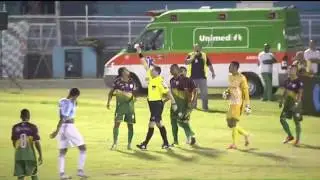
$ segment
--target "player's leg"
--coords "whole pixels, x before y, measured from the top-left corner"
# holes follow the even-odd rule
[[[17,179],[20,180],[24,180],[26,174],[25,171],[25,165],[24,161],[20,160],[16,160],[18,161],[15,161],[14,170],[14,176],[17,176]]]
[[[137,145],[136,145],[139,149],[146,150],[147,148],[147,146],[152,137],[154,133],[155,119],[155,114],[156,112],[155,105],[153,101],[148,101],[149,109],[151,114],[150,121],[148,126],[149,128],[148,127],[148,132],[147,132],[145,140],[141,143]]]
[[[161,121],[157,121],[156,124],[159,129],[163,142],[162,147],[163,149],[167,149],[170,148],[169,142],[168,142],[166,129],[162,122],[162,119]]]
[[[174,141],[172,145],[175,146],[173,145],[178,145],[178,124],[177,119],[177,115],[171,108],[170,113],[170,117],[172,130],[172,134],[174,139]]]
[[[128,142],[127,149],[129,150],[133,149],[131,147],[131,143],[133,138],[134,132],[133,126],[136,121],[135,120],[135,113],[133,112],[131,113],[127,113],[125,116],[124,121],[127,122],[128,132]]]
[[[30,175],[32,180],[38,180],[37,171],[38,173],[38,168],[37,161],[35,160],[33,161],[26,161],[26,171],[28,176]]]
[[[65,157],[67,152],[67,148],[63,148],[65,149],[60,149],[59,152],[59,156],[58,160],[59,164],[59,171],[60,179],[62,180],[71,179],[71,176],[66,175],[65,170]]]
[[[294,138],[291,133],[290,129],[289,124],[288,124],[286,119],[289,118],[289,119],[292,118],[292,112],[289,110],[290,108],[288,104],[289,103],[285,103],[282,111],[280,117],[280,122],[283,128],[283,129],[287,135],[287,136],[283,142],[284,144],[289,142],[295,139]]]
[[[229,128],[231,129],[232,141],[231,145],[227,148],[230,149],[235,149],[237,148],[236,143],[238,136],[238,131],[236,127],[237,120],[233,118],[227,118],[227,123]]]
[[[111,150],[115,150],[118,143],[119,128],[121,123],[121,120],[123,120],[119,118],[123,118],[119,116],[118,115],[118,119],[116,118],[114,122],[113,133],[113,144],[111,148]]]
[[[295,113],[294,117],[293,118],[295,123],[296,131],[296,138],[295,145],[299,145],[300,144],[301,130],[301,123],[302,119],[303,119],[301,114],[299,113]]]
[[[82,178],[86,178],[89,176],[85,175],[84,170],[85,163],[86,157],[86,146],[87,145],[83,144],[79,146],[78,145],[79,153],[78,168],[78,170],[77,175]]]
[[[86,157],[86,146],[83,137],[75,126],[74,124],[69,124],[67,134],[68,140],[74,145],[78,147],[79,151],[78,168],[77,176],[81,177],[82,178],[86,178],[89,177],[85,175],[84,170],[85,163]]]

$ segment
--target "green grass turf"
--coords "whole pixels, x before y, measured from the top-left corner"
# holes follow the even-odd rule
[[[207,113],[195,110],[192,114],[192,126],[195,132],[200,148],[192,148],[185,144],[185,138],[183,130],[179,128],[180,147],[167,151],[161,149],[161,137],[157,128],[146,153],[134,148],[133,152],[126,150],[127,140],[127,130],[126,125],[122,123],[120,131],[118,151],[109,151],[112,142],[113,110],[107,110],[105,106],[106,90],[82,89],[76,119],[76,125],[84,137],[88,148],[88,153],[86,165],[86,170],[91,180],[123,179],[128,180],[137,179],[239,179],[320,179],[320,147],[319,134],[320,119],[313,117],[305,117],[302,126],[302,143],[307,144],[302,148],[298,148],[290,144],[283,145],[281,142],[285,136],[279,122],[280,111],[276,102],[261,102],[257,100],[252,101],[252,115],[242,117],[241,126],[252,133],[252,144],[249,150],[243,147],[243,138],[239,139],[239,150],[225,150],[231,139],[231,131],[226,127],[225,116],[227,102],[221,99],[220,95],[209,101],[209,107],[216,111],[215,113]],[[13,150],[10,140],[10,132],[13,124],[19,122],[19,111],[23,108],[31,109],[32,121],[39,127],[42,140],[44,163],[39,169],[39,177],[43,180],[58,180],[57,165],[57,141],[49,139],[49,135],[54,129],[58,120],[57,101],[68,93],[66,89],[56,89],[54,90],[26,90],[20,94],[0,91],[0,180],[16,179],[12,176],[13,170]],[[139,98],[136,105],[137,122],[133,142],[134,146],[144,140],[147,128],[149,114],[146,99]],[[68,151],[66,163],[66,172],[74,176],[77,168],[78,150],[74,148]],[[172,143],[172,138],[168,103],[163,113],[164,123],[166,125],[169,139]],[[292,131],[295,131],[293,122],[289,121]],[[209,93],[221,93],[220,89]],[[116,103],[113,99],[112,109]]]

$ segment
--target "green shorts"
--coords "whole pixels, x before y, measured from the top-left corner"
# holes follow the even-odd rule
[[[291,119],[293,118],[294,120],[301,121],[303,120],[302,111],[302,107],[300,103],[297,107],[295,107],[294,102],[294,101],[289,99],[285,101],[283,109],[281,113],[280,118],[285,119],[283,118],[287,119]]]
[[[190,117],[192,110],[190,107],[189,109],[187,103],[181,103],[177,102],[178,110],[174,112],[171,107],[170,115],[171,119],[177,119],[179,121],[189,121],[190,119]]]
[[[115,121],[120,122],[124,121],[129,124],[133,124],[136,123],[135,114],[134,112],[130,113],[119,113],[115,112]]]
[[[37,175],[37,161],[27,160],[17,160],[16,162],[15,160],[14,176],[19,176],[17,177],[26,176],[33,176]]]
[[[129,102],[122,103],[118,103],[115,112],[115,121],[122,122],[120,121],[124,121],[130,124],[134,124],[136,122],[135,118],[134,103],[133,101],[129,101]]]

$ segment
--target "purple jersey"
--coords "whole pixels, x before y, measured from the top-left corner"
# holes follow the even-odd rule
[[[176,89],[180,91],[189,90],[187,91],[192,92],[196,87],[194,82],[191,78],[183,77],[185,76],[180,76],[177,78],[171,78],[170,82],[170,86],[172,89]]]
[[[38,133],[38,129],[34,124],[27,122],[22,122],[13,126],[12,131],[11,140],[15,142],[16,153],[15,154],[15,160],[35,160],[35,154],[33,146],[33,141],[37,141],[41,139]]]
[[[117,90],[115,89],[120,90],[126,92],[131,92],[131,93],[133,92],[135,88],[134,83],[132,79],[128,79],[130,80],[127,82],[121,80],[123,79],[119,78],[117,78],[114,80],[113,87],[115,90]]]
[[[295,93],[298,93],[299,89],[303,88],[303,82],[298,78],[293,80],[288,79],[285,83],[285,87],[286,89]]]

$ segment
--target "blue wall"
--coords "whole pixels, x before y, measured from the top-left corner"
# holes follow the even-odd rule
[[[63,47],[55,46],[53,50],[52,58],[53,68],[53,78],[64,78],[65,76],[65,50],[72,49],[81,49],[82,51],[82,77],[85,78],[96,78],[97,74],[97,57],[96,53],[94,49],[90,47]]]

